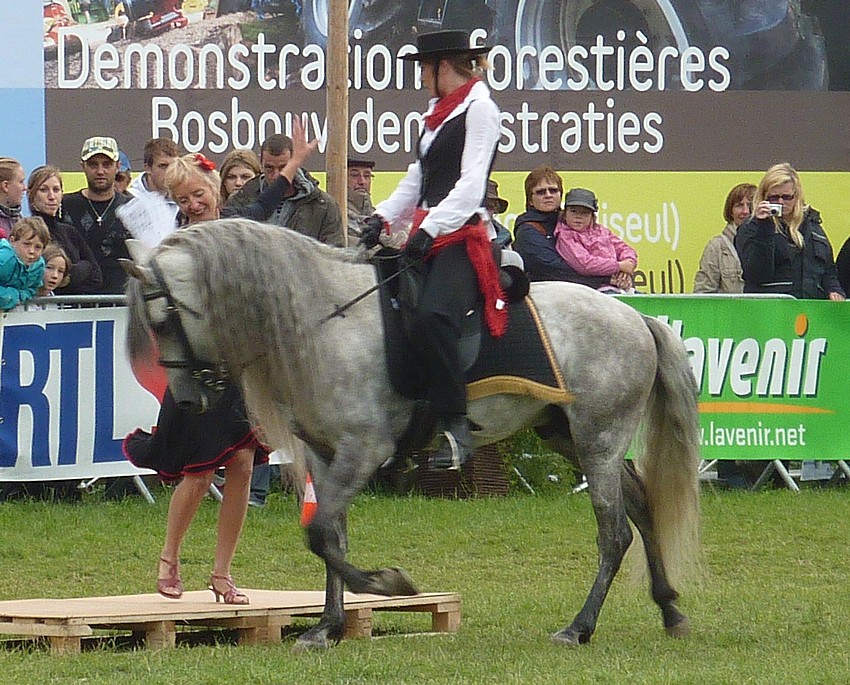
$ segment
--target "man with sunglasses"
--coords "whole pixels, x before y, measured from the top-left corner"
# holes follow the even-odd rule
[[[533,170],[525,179],[526,211],[516,219],[513,248],[523,259],[530,281],[558,280],[576,282],[596,288],[610,283],[610,277],[602,276],[587,276],[579,274],[564,260],[556,250],[555,229],[561,209],[563,193],[563,181],[559,175],[552,167],[545,165]]]

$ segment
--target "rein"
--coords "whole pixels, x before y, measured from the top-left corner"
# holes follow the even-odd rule
[[[317,325],[321,325],[338,316],[344,319],[344,312],[374,292],[378,290],[383,286],[413,267],[418,265],[422,259],[409,263],[401,267],[397,271],[380,281],[376,284],[342,305],[336,305],[333,312],[325,316],[319,320]],[[400,259],[400,254],[395,256],[389,257],[386,259]]]

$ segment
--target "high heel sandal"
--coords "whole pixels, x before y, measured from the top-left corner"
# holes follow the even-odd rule
[[[167,576],[163,578],[158,578],[156,582],[156,588],[158,593],[164,597],[170,599],[177,599],[181,598],[184,591],[182,581],[179,575],[178,561],[173,561],[160,557],[159,561],[167,566]]]
[[[249,604],[249,598],[235,586],[231,576],[218,575],[212,574],[210,578],[210,584],[208,589],[212,591],[217,603],[221,600],[226,604],[241,605],[245,605]],[[219,587],[215,587],[218,580]],[[219,588],[224,585],[224,589]]]

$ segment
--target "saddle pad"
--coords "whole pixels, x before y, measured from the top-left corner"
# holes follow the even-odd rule
[[[509,307],[509,322],[507,332],[499,338],[491,337],[486,325],[482,325],[481,348],[478,357],[466,375],[469,401],[497,394],[518,394],[556,403],[571,403],[575,398],[567,389],[560,369],[554,357],[548,337],[531,298],[527,297],[521,302],[512,303]],[[392,279],[379,288],[384,328],[385,350],[391,383],[396,391],[410,399],[421,399],[426,393],[428,379],[423,377],[421,363],[410,353],[410,346],[402,329],[399,312],[395,300],[396,281]],[[379,263],[378,275],[379,281],[392,272],[386,271],[392,264]]]
[[[473,400],[497,394],[519,394],[555,403],[571,403],[575,398],[567,388],[560,368],[556,360],[548,337],[532,299],[526,296],[523,301],[511,304],[509,308],[509,325],[506,333],[498,338],[491,337],[485,328],[480,352],[474,366],[466,373],[468,399]]]

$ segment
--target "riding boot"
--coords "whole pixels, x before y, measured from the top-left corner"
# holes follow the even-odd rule
[[[452,415],[441,419],[441,430],[440,443],[436,452],[429,458],[429,468],[433,470],[459,470],[472,454],[473,450],[473,439],[468,418],[464,415]]]

